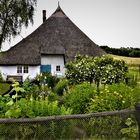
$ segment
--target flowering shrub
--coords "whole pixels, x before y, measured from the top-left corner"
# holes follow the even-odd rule
[[[94,57],[84,56],[78,55],[73,62],[66,64],[67,71],[66,72],[66,78],[70,80],[72,84],[73,83],[80,83],[84,81],[89,81],[91,84],[94,80],[97,85],[98,88],[100,83],[109,84],[116,83],[122,81],[126,78],[126,75],[128,70],[127,66],[124,61],[120,60],[115,60],[111,57],[107,56],[98,57],[92,58]]]
[[[120,110],[124,109],[129,108],[134,105],[135,102],[134,97],[133,90],[132,88],[125,85],[125,84],[119,83],[121,84],[115,84],[106,86],[105,88],[100,90],[100,93],[92,98],[91,97],[91,102],[89,104],[88,111],[86,112],[96,112],[111,111]]]

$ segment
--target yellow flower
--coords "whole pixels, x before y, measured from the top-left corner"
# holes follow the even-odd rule
[[[124,99],[122,102],[123,103],[125,103]]]

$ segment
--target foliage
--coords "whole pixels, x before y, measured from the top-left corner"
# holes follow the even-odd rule
[[[47,97],[49,98],[47,99],[51,102],[59,100],[58,99],[58,97],[55,93],[51,92],[50,92]]]
[[[0,97],[2,102],[1,103],[1,108],[2,113],[0,116],[1,117],[13,118],[26,117],[46,116],[55,115],[64,115],[72,113],[70,112],[72,111],[68,108],[67,110],[63,105],[60,107],[59,108],[58,103],[56,95],[52,93],[50,89],[45,85],[41,85],[41,87],[36,86],[38,85],[31,86],[30,84],[30,80],[28,79],[22,84],[24,85],[20,85],[19,83],[14,81],[14,82],[12,85],[13,89],[11,90],[14,90],[16,94],[12,96],[12,98],[7,97],[8,100],[3,100],[2,98],[6,99],[6,97]],[[22,95],[23,93],[24,95],[24,96]]]
[[[16,91],[17,95],[11,98],[7,96],[3,97],[0,96],[0,118],[31,118],[41,116],[63,115],[72,114],[70,113],[77,114],[95,112],[109,111],[120,110],[124,109],[129,108],[139,102],[140,102],[140,87],[138,86],[133,88],[128,86],[123,83],[108,85],[100,87],[100,92],[97,92],[93,84],[86,82],[76,85],[72,85],[68,87],[63,96],[58,96],[64,99],[64,104],[59,104],[57,94],[53,93],[52,90],[45,85],[40,86],[34,85],[30,85],[30,81],[28,80],[22,85],[16,82],[12,85]],[[123,119],[123,116],[118,116],[96,117],[91,119],[87,119],[83,121],[79,120],[67,120],[63,121],[50,122],[43,124],[39,124],[30,126],[20,125],[15,127],[15,132],[10,131],[11,129],[1,126],[0,129],[4,128],[4,134],[9,132],[9,136],[15,138],[19,138],[23,137],[26,139],[31,138],[30,135],[31,135],[36,139],[40,139],[42,135],[49,136],[50,139],[61,138],[76,138],[78,134],[82,138],[105,139],[114,139],[116,135],[120,138],[135,138],[137,135],[137,129],[135,124],[129,120],[128,120],[124,126],[124,118],[127,118],[126,113]],[[58,85],[60,84],[60,89],[69,81],[62,79]],[[25,96],[18,98],[21,91]],[[36,129],[37,133],[38,134],[34,134],[34,133]],[[41,134],[39,136],[38,132]]]
[[[127,47],[127,48],[122,47],[120,48],[111,48],[107,46],[100,46],[102,49],[108,53],[121,56],[134,57],[140,57],[140,49],[138,48]]]
[[[132,138],[130,139],[135,138],[137,137],[138,130],[138,126],[137,128],[136,125],[134,121],[133,122],[132,118],[127,118],[126,123],[125,121],[126,127],[127,128],[122,128],[121,131],[122,135],[123,133],[124,140],[125,138],[129,139]]]
[[[100,82],[106,84],[110,84],[122,81],[126,78],[126,75],[128,70],[127,66],[124,61],[120,60],[115,60],[111,57],[107,56],[98,57],[92,58],[94,57],[84,56],[78,55],[73,62],[66,64],[67,71],[66,72],[66,78],[70,80],[72,84],[73,83],[80,83],[84,81],[89,81],[91,84],[94,80],[97,85],[98,89],[99,87]]]
[[[4,93],[10,89],[10,84],[3,82],[1,83],[0,81],[0,95],[4,94]]]
[[[69,89],[68,93],[65,93],[64,98],[64,105],[67,107],[71,108],[73,110],[72,113],[75,114],[82,114],[82,113],[84,114],[87,110],[88,104],[89,106],[90,98],[92,98],[95,94],[96,92],[94,87],[88,83],[84,83],[74,86],[70,89]]]
[[[44,73],[39,74],[41,75],[37,75],[36,79],[38,79],[39,80],[41,84],[45,84],[49,87],[53,89],[58,82],[59,80],[56,76],[52,76],[51,73],[46,72]]]
[[[55,81],[51,75],[49,74],[47,75],[50,75],[46,78],[45,79],[46,74],[44,75],[39,75],[38,74],[37,79],[31,80],[28,78],[25,80],[21,86],[24,89],[25,93],[26,94],[22,94],[22,97],[24,97],[28,99],[29,98],[32,96],[36,99],[37,98],[44,98],[48,96],[50,96],[50,98],[54,98],[53,100],[57,98],[54,96],[57,96],[53,94],[50,85],[51,87],[53,83],[54,85],[53,80]],[[49,81],[48,83],[46,82],[48,80]],[[52,79],[50,80],[47,79]],[[44,81],[43,79],[44,77]]]
[[[48,139],[52,140],[57,139],[78,139],[83,140],[87,139],[96,140],[127,140],[129,139],[134,140],[138,139],[138,134],[137,137],[131,137],[133,136],[128,137],[125,133],[122,137],[122,133],[120,133],[120,129],[122,129],[122,127],[128,127],[124,123],[124,118],[126,117],[126,113],[125,116],[116,116],[118,115],[113,116],[95,117],[84,119],[61,120],[51,121],[43,121],[44,117],[43,117],[41,122],[33,123],[34,122],[26,123],[14,123],[6,125],[1,124],[0,127],[0,136],[1,140],[10,138],[11,139],[21,139],[26,140],[30,139],[37,140]]]
[[[28,92],[32,90],[32,86],[34,85],[31,84],[31,80],[28,78],[26,78],[22,85],[22,88],[26,91],[24,92]]]
[[[43,120],[45,118],[42,118],[42,119],[43,122],[33,123],[22,123],[3,125],[1,123],[0,128],[0,136],[1,140],[10,139],[14,140],[16,139],[29,140],[33,139],[34,140],[40,140],[47,139],[51,140],[60,139],[73,139],[73,135],[74,131],[73,132],[74,125],[73,121],[64,121],[66,120],[60,121],[50,121],[44,122]]]
[[[133,106],[134,106],[135,101],[134,99],[133,90],[132,88],[125,85],[125,84],[119,83],[121,84],[115,84],[106,86],[105,88],[100,90],[100,93],[92,98],[91,97],[91,102],[89,104],[88,111],[86,112],[96,112],[111,111],[120,110],[132,107]]]
[[[100,58],[96,58],[95,61],[96,59],[95,63],[97,66],[97,72],[100,74],[97,74],[96,79],[101,79],[101,82],[106,84],[110,84],[115,83],[122,81],[126,78],[126,75],[128,71],[128,68],[124,61],[119,60],[115,60],[111,57],[107,56],[104,56]]]
[[[71,83],[80,83],[84,81],[87,81],[92,82],[93,79],[95,74],[94,63],[94,61],[92,57],[86,56],[77,55],[75,58],[76,59],[72,62],[67,63],[65,66],[67,70],[66,71],[66,78],[70,80]]]
[[[62,115],[71,114],[71,110],[69,108],[67,109],[63,106],[59,107],[57,101],[49,101],[47,97],[44,99],[35,99],[32,97],[28,100],[24,98],[22,98],[19,100],[15,102],[14,99],[15,98],[8,98],[8,96],[6,100],[6,97],[0,97],[1,104],[0,102],[1,108],[1,112],[0,117],[3,118],[21,118],[19,117],[25,118],[41,116],[47,116],[58,115]]]
[[[19,82],[14,81],[14,83],[12,85],[13,89],[11,90],[14,90],[16,93],[15,97],[16,95],[17,97],[19,93],[25,93],[25,92],[24,88],[21,87],[19,83]]]
[[[33,23],[33,19],[34,9],[36,4],[36,0],[1,0],[0,3],[0,50],[1,48],[2,42],[6,40],[8,37],[10,40],[11,36],[15,36],[20,33],[21,29],[21,28],[24,24],[27,28],[29,22]]]
[[[11,100],[11,98],[9,97],[2,97],[0,94],[0,118],[4,118],[5,117],[5,113],[8,109],[8,106],[5,104]]]
[[[61,79],[57,84],[54,89],[54,92],[58,94],[59,95],[63,95],[63,94],[65,91],[66,89],[67,91],[68,81],[67,79]]]

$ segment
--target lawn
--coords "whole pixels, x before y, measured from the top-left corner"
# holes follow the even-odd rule
[[[9,91],[10,85],[7,83],[0,83],[0,95],[1,95],[7,91],[8,89]]]

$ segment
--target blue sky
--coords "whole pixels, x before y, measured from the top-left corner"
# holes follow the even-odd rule
[[[123,47],[135,47],[140,48],[140,0],[59,0],[60,1],[60,5],[63,10],[68,17],[90,38],[97,44],[100,45],[107,45],[110,47],[118,48]],[[26,29],[23,28],[20,36],[15,38],[10,44],[5,42],[4,46],[7,50],[10,46],[12,46],[24,38],[37,28],[38,26],[42,24],[42,10],[46,10],[47,12],[47,17],[51,16],[51,15],[56,9],[58,4],[57,0],[38,0],[37,6],[34,18],[34,24],[32,27],[31,25]]]

